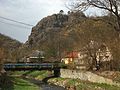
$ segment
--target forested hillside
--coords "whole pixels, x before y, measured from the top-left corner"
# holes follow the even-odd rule
[[[2,34],[0,34],[0,61],[3,61],[1,62],[6,61],[4,62],[9,61],[10,62],[11,61],[12,62],[13,60],[14,62],[17,57],[17,50],[22,44],[18,41],[11,38]]]

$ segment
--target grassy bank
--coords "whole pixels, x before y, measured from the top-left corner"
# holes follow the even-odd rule
[[[47,71],[16,71],[14,72],[10,72],[10,75],[15,76],[26,76],[40,80],[41,80],[53,74],[51,73],[53,72]]]
[[[12,90],[40,90],[40,89],[37,85],[30,83],[30,82],[20,78],[12,78],[12,80],[14,84],[14,89]]]
[[[82,81],[78,79],[74,79],[62,78],[51,78],[53,79],[49,79],[48,82],[51,83],[61,86],[67,88],[76,88],[76,90],[120,90],[120,87],[106,84],[93,83],[86,81]],[[24,75],[37,79],[38,80],[41,80],[45,78],[46,77],[50,76],[52,73],[49,71],[24,71],[26,72],[22,71],[20,72],[12,72],[11,75],[21,75],[19,76]],[[118,81],[119,78],[120,77],[116,77]],[[18,87],[17,85],[16,88]],[[31,90],[30,88],[29,90]]]
[[[6,74],[1,76],[0,77],[0,90],[40,90],[40,89],[37,85],[30,83],[30,82],[18,77],[8,76]]]
[[[69,79],[65,78],[67,79],[61,78],[55,78],[51,79],[48,81],[57,85],[63,86],[63,87],[71,89],[69,88],[76,88],[76,90],[120,90],[120,87],[106,84],[93,83],[86,81],[82,81],[78,79]]]

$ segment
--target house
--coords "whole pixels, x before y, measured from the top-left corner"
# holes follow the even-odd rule
[[[90,52],[86,50],[73,51],[66,54],[64,58],[62,58],[61,62],[65,62],[64,63],[69,65],[73,63],[75,68],[77,69],[84,70],[89,70],[91,68],[91,69],[95,70],[98,68],[95,68],[99,65],[101,66],[99,67],[105,70],[108,70],[110,67],[110,61],[114,59],[113,58],[112,54],[110,50],[107,46],[102,47],[104,46],[101,47],[97,50],[95,52],[96,56],[95,54],[96,60],[94,64],[93,63],[93,56],[92,58],[89,54]],[[92,68],[90,67],[92,66]]]
[[[73,51],[68,53],[67,53],[65,57],[63,58],[62,58],[61,62],[66,63],[64,64],[69,64],[74,63],[76,69],[86,69],[86,65],[85,67],[86,62],[84,58],[88,55],[84,54],[82,53],[84,52],[77,51]]]
[[[36,51],[34,51],[27,57],[26,62],[36,62],[34,63],[42,62],[45,57],[44,56],[45,52],[44,54],[44,51],[34,50]]]
[[[78,53],[80,52],[74,51],[67,53],[65,57],[61,59],[61,62],[64,62],[65,64],[69,64],[73,62],[74,60],[78,59],[78,55],[80,55]]]
[[[75,61],[76,69],[86,70],[88,67],[88,56],[85,51],[79,51],[78,59],[76,60]]]

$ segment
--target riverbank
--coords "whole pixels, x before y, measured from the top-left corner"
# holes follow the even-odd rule
[[[4,74],[3,73],[0,77],[0,90],[41,90],[41,87],[35,83],[31,82],[28,80],[22,77],[22,75],[26,75],[30,73],[29,71],[17,71],[13,72],[8,72]],[[37,73],[36,72],[33,72],[29,75],[35,76],[36,75],[37,77]]]
[[[12,77],[9,79],[11,80],[13,85],[12,84],[12,89],[3,89],[6,90],[65,90],[64,88],[53,84],[43,82],[43,81],[46,77],[49,78],[48,76],[50,76],[52,72],[48,71],[17,71],[13,72],[8,72],[8,76]]]
[[[105,84],[101,83],[103,84],[88,82],[90,81],[82,81],[78,79],[63,78],[55,78],[48,80],[49,83],[53,83],[53,84],[61,86],[67,89],[68,90],[120,90],[120,87],[112,85]]]
[[[55,85],[63,87],[62,89],[63,90],[63,88],[66,88],[68,90],[120,90],[120,87],[112,85],[101,83],[102,84],[98,83],[94,83],[87,81],[85,81],[78,79],[62,78],[58,77],[60,78],[55,78],[55,77],[53,78],[49,78],[48,81],[49,84],[44,84],[44,82],[41,86],[42,88],[46,88],[43,90],[49,90],[48,88],[55,88],[50,90],[58,90],[59,89],[54,89],[58,87],[54,86]],[[24,71],[26,72],[23,71],[19,72],[12,72],[11,75],[22,76],[20,75],[24,75],[27,77],[25,78],[37,80],[40,81],[47,77],[48,77],[53,74],[51,73],[53,72],[47,71]],[[50,84],[55,84],[53,85]],[[29,90],[31,90],[30,88]],[[119,77],[118,78],[119,80]]]
[[[7,75],[8,74],[4,74],[0,76],[0,90],[41,90],[40,87],[39,87],[36,85],[30,82],[19,77],[15,77]]]
[[[57,78],[49,79],[48,81],[49,83],[53,83],[57,85],[59,85],[69,90],[120,90],[120,72],[111,71],[95,72],[84,71],[76,70],[61,69],[61,78]]]
[[[12,90],[41,90],[41,88],[37,85],[28,81],[29,80],[26,80],[20,77],[12,77],[12,80],[14,84],[14,89]]]

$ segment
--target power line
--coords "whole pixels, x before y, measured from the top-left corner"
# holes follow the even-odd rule
[[[2,23],[10,25],[21,28],[30,29],[32,28],[22,26],[9,23],[8,23],[1,21],[0,22],[1,23]]]
[[[10,21],[15,22],[21,24],[28,26],[35,26],[30,24],[29,24],[19,21],[18,21],[11,19],[1,16],[0,17],[0,18]]]

